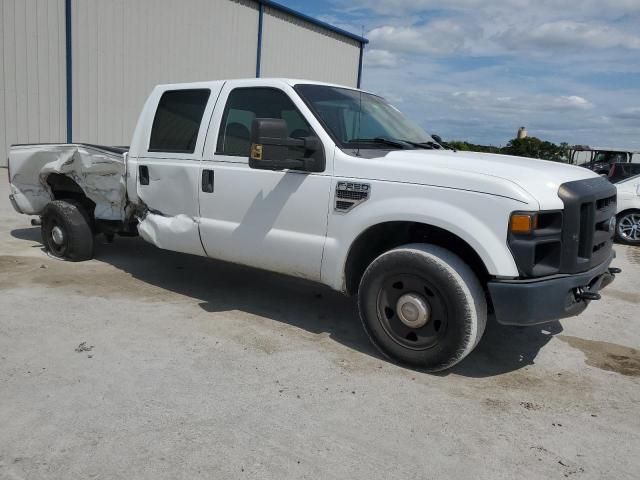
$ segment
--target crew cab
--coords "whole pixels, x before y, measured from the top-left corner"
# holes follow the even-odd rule
[[[138,235],[157,247],[242,264],[319,282],[348,295],[356,295],[362,324],[374,345],[391,360],[430,371],[448,369],[469,354],[482,337],[489,313],[504,325],[532,325],[580,314],[614,278],[612,242],[615,229],[616,189],[609,181],[586,169],[548,161],[448,150],[381,97],[360,90],[309,81],[284,79],[246,79],[156,86],[146,101],[128,149],[84,144],[12,145],[9,159],[10,199],[17,212],[40,216],[43,244],[52,255],[74,261],[92,259],[94,235]]]

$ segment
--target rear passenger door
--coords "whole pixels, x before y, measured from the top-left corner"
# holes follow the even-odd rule
[[[148,144],[139,147],[140,155],[129,165],[136,170],[137,178],[136,187],[137,195],[146,205],[156,220],[153,225],[153,242],[163,248],[201,255],[205,254],[200,241],[198,229],[198,191],[201,159],[207,130],[214,104],[222,84],[217,89],[211,85],[196,88],[154,91],[157,107],[154,115],[145,120],[149,124],[140,126],[146,131],[140,136],[148,140]]]
[[[316,120],[301,113],[308,108],[298,99],[264,81],[258,86],[250,82],[235,81],[227,83],[220,94],[202,164],[203,175],[212,180],[209,188],[200,188],[201,238],[208,256],[319,281],[323,248],[326,235],[332,151],[325,146],[328,166],[324,172],[312,173],[290,170],[275,171],[251,169],[248,163],[251,124],[254,118],[280,118],[287,122],[289,137],[303,137],[317,132],[321,127],[314,128],[310,123]]]

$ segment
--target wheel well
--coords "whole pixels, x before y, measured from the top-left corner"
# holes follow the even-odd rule
[[[456,235],[444,229],[430,225],[415,222],[395,221],[375,225],[367,229],[355,240],[350,249],[345,266],[345,279],[346,291],[350,296],[356,293],[363,274],[367,267],[376,257],[389,250],[402,245],[412,243],[428,243],[440,246],[456,254],[470,266],[482,284],[485,285],[490,276],[483,261],[471,246],[465,241]]]
[[[82,188],[71,178],[65,175],[57,173],[52,173],[47,177],[46,181],[49,186],[54,199],[55,200],[74,200],[84,206],[86,210],[92,217],[95,207],[95,203],[90,199],[86,195]]]
[[[622,211],[616,214],[617,219],[618,218],[622,215],[631,212],[640,212],[640,208],[629,208],[627,209]]]

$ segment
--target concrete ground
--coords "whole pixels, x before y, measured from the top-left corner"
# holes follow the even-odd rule
[[[323,479],[498,479],[525,478],[638,479],[640,468],[640,293],[640,249],[619,246],[615,265],[624,269],[615,282],[581,317],[527,329],[501,327],[491,322],[479,348],[455,369],[437,376],[404,369],[379,358],[361,330],[352,301],[321,287],[264,272],[157,249],[138,239],[117,239],[112,246],[98,240],[95,261],[68,264],[43,254],[38,229],[10,208],[5,170],[0,172],[0,479],[273,479],[296,478]]]

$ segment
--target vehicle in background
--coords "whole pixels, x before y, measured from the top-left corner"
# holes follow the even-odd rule
[[[488,314],[507,325],[532,325],[580,314],[620,270],[612,268],[616,189],[610,182],[586,169],[536,159],[448,150],[381,97],[355,89],[308,81],[259,78],[156,86],[143,107],[129,150],[81,144],[12,146],[9,158],[10,199],[17,212],[41,217],[43,244],[53,256],[78,261],[92,258],[94,234],[138,235],[160,248],[219,259],[312,280],[349,295],[357,295],[361,321],[373,344],[385,355],[398,362],[432,371],[448,369],[470,353],[483,336]]]
[[[633,245],[640,245],[640,164],[615,164],[612,168],[608,179],[616,186],[617,192],[617,215],[616,240],[622,243]]]
[[[615,184],[619,183],[630,178],[640,175],[640,163],[616,163],[611,165],[610,169],[607,175],[607,179],[611,182]]]
[[[587,146],[578,145],[569,149],[568,158],[568,163],[587,168],[601,175],[608,175],[612,165],[617,164],[631,163],[635,162],[640,163],[640,152],[632,150],[594,148]]]

